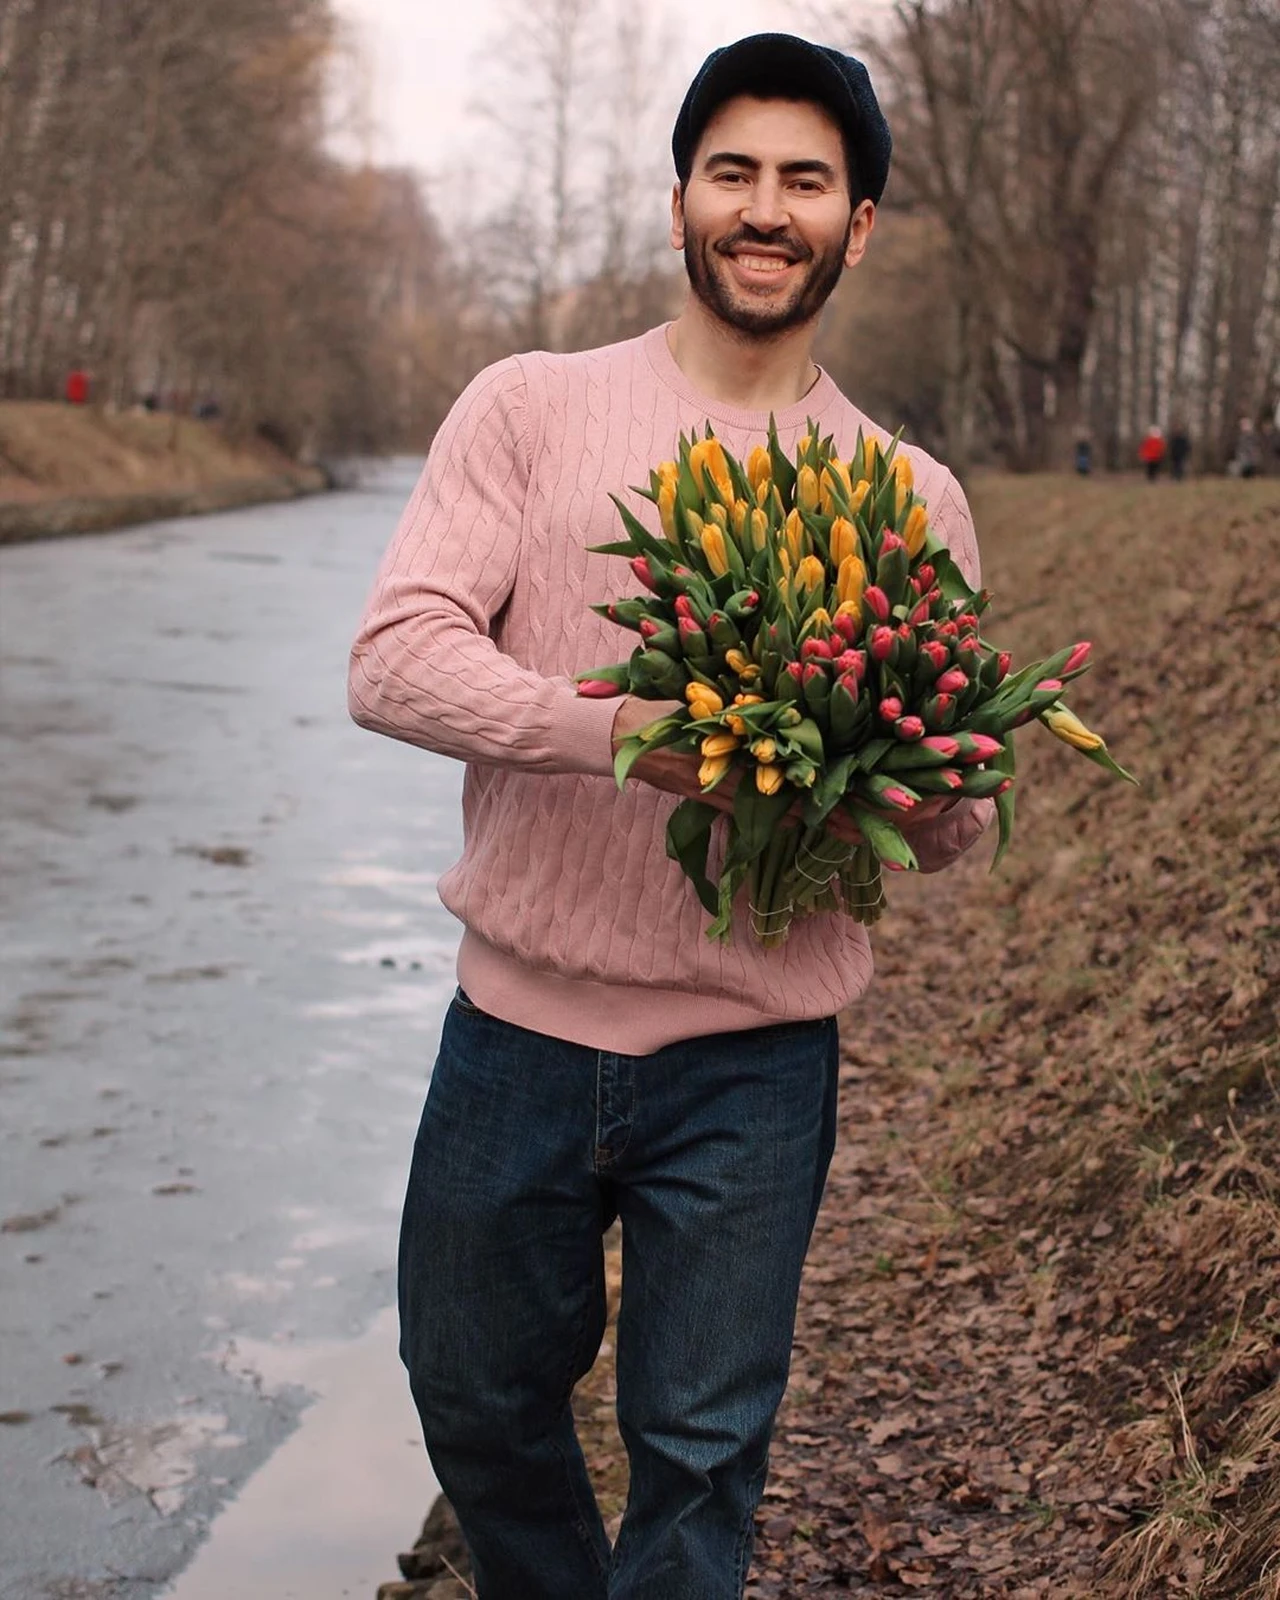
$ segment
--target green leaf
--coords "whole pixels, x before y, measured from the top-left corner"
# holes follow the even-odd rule
[[[889,751],[900,746],[901,742],[895,739],[880,739],[870,741],[857,752],[857,764],[863,772],[870,774]]]
[[[849,809],[862,835],[879,861],[894,863],[909,870],[916,870],[918,866],[917,858],[898,826],[863,806],[853,803]]]
[[[766,849],[796,797],[794,789],[786,784],[773,796],[762,794],[748,775],[740,782],[734,795],[733,825],[731,829],[725,863],[727,867],[749,864]]]
[[[691,723],[685,714],[681,713],[657,719],[644,726],[620,745],[614,760],[614,774],[618,787],[622,788],[636,761],[647,751],[659,749],[677,742],[687,734]]]
[[[997,868],[1008,848],[1012,838],[1016,798],[1016,784],[994,798],[998,827],[998,841],[991,868],[992,872]],[[1006,740],[1003,748],[988,764],[992,769],[1011,777],[1016,776],[1016,763],[1014,739],[1011,735]]]
[[[1116,762],[1103,744],[1098,750],[1080,752],[1096,764],[1100,766],[1113,775],[1137,787],[1141,787],[1140,780]]]
[[[664,564],[668,563],[674,553],[672,547],[666,540],[657,538],[641,523],[616,494],[611,493],[610,497],[618,511],[629,534],[642,553],[652,554],[660,558]]]
[[[704,908],[714,916],[719,909],[719,896],[706,871],[712,826],[720,813],[717,807],[695,798],[689,798],[682,801],[670,815],[667,830],[667,855],[679,864],[693,885]]]
[[[643,553],[633,540],[625,540],[587,547],[588,553],[614,556],[631,557]]]

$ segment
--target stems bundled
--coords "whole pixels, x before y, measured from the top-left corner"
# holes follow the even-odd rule
[[[670,817],[668,844],[712,916],[709,937],[728,938],[735,899],[745,889],[751,930],[765,946],[783,942],[795,916],[833,910],[872,923],[885,907],[881,870],[913,870],[918,862],[898,823],[929,796],[996,798],[1002,856],[1013,825],[1014,728],[1038,718],[1060,738],[1118,776],[1133,781],[1061,699],[1065,684],[1088,668],[1091,645],[1081,642],[1013,673],[1009,656],[984,640],[979,627],[990,596],[973,590],[932,530],[907,457],[861,433],[847,461],[811,426],[791,461],[783,452],[771,421],[768,439],[740,464],[713,435],[680,437],[678,459],[662,463],[638,492],[656,506],[663,536],[654,536],[615,495],[627,537],[596,552],[626,556],[646,593],[593,608],[641,637],[629,659],[579,676],[579,694],[682,700],[682,710],[651,723],[621,747],[614,768],[620,785],[643,751],[669,746],[698,754],[702,791],[733,784],[733,805],[717,880],[707,874],[712,829],[723,810],[699,799],[684,800]],[[828,826],[837,809],[855,822],[863,842],[851,845]]]

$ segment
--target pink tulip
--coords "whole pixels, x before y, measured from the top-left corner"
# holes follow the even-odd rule
[[[968,750],[959,757],[966,764],[976,764],[987,761],[1001,752],[1003,746],[1000,741],[990,736],[979,734],[969,735]]]
[[[696,621],[696,617],[690,600],[687,595],[682,594],[677,597],[674,603],[674,608],[678,618]]]
[[[881,700],[878,707],[878,714],[885,721],[894,722],[902,716],[903,707],[900,699],[894,696],[888,696]]]
[[[647,640],[651,639],[661,631],[661,625],[653,619],[645,617],[640,620],[638,630],[643,638]]]
[[[642,555],[634,558],[630,561],[631,568],[636,577],[650,590],[656,590],[657,585],[647,556]]]
[[[936,640],[925,642],[920,648],[920,654],[924,657],[940,672],[946,667],[949,659],[949,653],[945,645]]]
[[[896,722],[894,731],[899,738],[905,741],[910,742],[921,739],[925,733],[925,726],[921,719],[916,715],[902,717]]]
[[[932,750],[945,757],[948,761],[956,759],[960,752],[960,746],[954,738],[944,735],[931,735],[921,741],[922,747]]]
[[[918,803],[915,796],[900,788],[895,786],[885,788],[881,793],[881,797],[891,805],[907,812]]]
[[[1063,684],[1061,680],[1054,678],[1048,678],[1041,681],[1035,685],[1035,692],[1039,693],[1058,692],[1062,690]]]
[[[870,632],[869,647],[871,655],[876,661],[882,663],[887,661],[893,649],[895,641],[895,635],[892,629],[883,625],[878,625]]]
[[[881,623],[887,622],[890,616],[891,608],[888,596],[883,589],[876,585],[870,585],[865,589],[862,597],[863,603]]]
[[[607,698],[619,696],[623,693],[622,687],[607,680],[591,679],[579,681],[577,688],[578,696],[590,698]]]
[[[997,658],[998,664],[998,670],[997,683],[1003,680],[1007,675],[1010,669],[1012,657],[1010,652],[1006,651],[1000,651]]]
[[[968,687],[968,677],[960,668],[951,668],[939,677],[935,686],[937,693],[944,695],[955,695]]]
[[[1086,641],[1075,644],[1063,668],[1064,673],[1071,674],[1079,671],[1085,664],[1092,650],[1092,642]]]
[[[884,555],[906,548],[904,540],[892,530],[887,530],[883,533],[880,548],[880,554]]]

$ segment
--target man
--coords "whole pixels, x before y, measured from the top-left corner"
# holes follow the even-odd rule
[[[760,35],[712,54],[689,90],[673,134],[672,246],[684,252],[690,291],[680,318],[633,341],[576,355],[517,355],[479,374],[444,423],[385,560],[352,656],[351,710],[361,725],[466,761],[464,856],[440,881],[442,900],[464,922],[457,995],[447,1017],[414,1154],[401,1235],[402,1348],[432,1461],[468,1538],[480,1600],[721,1600],[742,1595],[773,1419],[786,1382],[800,1273],[834,1141],[838,1013],[864,992],[872,971],[864,928],[826,915],[798,923],[781,949],[761,950],[742,919],[729,946],[707,942],[703,909],[663,847],[673,793],[697,793],[695,756],[652,752],[621,794],[610,776],[616,744],[658,712],[652,702],[579,699],[572,675],[626,651],[625,637],[587,608],[632,582],[625,561],[585,553],[618,535],[610,498],[674,453],[678,433],[710,421],[727,448],[744,457],[775,415],[783,446],[792,451],[810,416],[848,452],[864,419],[810,358],[818,314],[843,272],[864,256],[889,167],[890,135],[860,63],[786,35]],[[616,1215],[623,1221],[623,1284],[617,1347],[618,1419],[631,1461],[631,1499],[614,1549],[609,1548],[571,1422],[570,1390],[597,1355],[606,1316],[601,1235]],[[978,556],[964,496],[945,467],[910,451],[936,527],[972,580]],[[912,842],[926,871],[943,867],[983,831],[991,804],[964,801],[915,825]]]

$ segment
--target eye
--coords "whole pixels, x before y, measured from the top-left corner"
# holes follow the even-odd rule
[[[716,181],[725,184],[738,184],[746,181],[746,175],[740,172],[726,171],[717,175]]]
[[[794,187],[804,194],[818,194],[823,192],[822,185],[815,180],[811,179],[800,179],[795,182]]]

